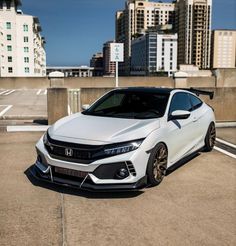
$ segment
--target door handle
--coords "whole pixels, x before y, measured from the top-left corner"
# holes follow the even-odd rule
[[[193,119],[193,122],[197,122],[198,120],[195,116]]]

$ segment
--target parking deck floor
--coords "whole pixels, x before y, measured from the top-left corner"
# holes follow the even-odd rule
[[[160,186],[152,188],[148,188],[138,192],[112,193],[93,193],[69,189],[51,185],[45,185],[32,179],[25,174],[26,170],[34,163],[36,156],[34,146],[42,133],[8,133],[0,132],[0,245],[97,245],[133,245],[235,245],[236,241],[236,160],[216,151],[209,153],[202,153],[169,174]]]

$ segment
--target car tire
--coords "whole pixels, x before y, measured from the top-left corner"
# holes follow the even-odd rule
[[[152,151],[148,161],[147,170],[148,183],[152,186],[154,186],[159,185],[162,181],[166,173],[167,166],[167,162],[168,154],[167,147],[162,143],[158,143]]]
[[[205,144],[204,149],[207,153],[208,152],[212,151],[215,145],[216,137],[216,132],[215,125],[213,122],[209,125],[208,129],[205,139]]]

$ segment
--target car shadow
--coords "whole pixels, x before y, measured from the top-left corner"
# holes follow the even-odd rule
[[[30,182],[35,186],[54,191],[58,193],[66,194],[70,195],[77,196],[85,197],[91,199],[115,199],[132,198],[136,197],[144,193],[145,192],[140,190],[128,191],[102,191],[104,192],[98,191],[100,192],[94,191],[89,191],[78,189],[72,187],[68,187],[62,186],[56,184],[45,182],[42,181],[37,179],[31,174],[30,169],[29,167],[24,173]]]

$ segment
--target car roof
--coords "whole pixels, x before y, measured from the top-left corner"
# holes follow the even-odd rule
[[[120,88],[115,90],[117,90],[127,92],[136,92],[157,93],[166,94],[170,94],[171,90],[172,91],[177,89],[172,88],[168,88],[154,87],[128,87],[126,88]]]

